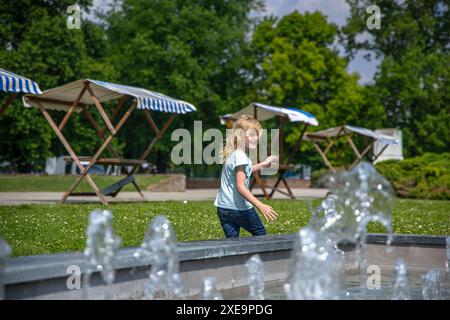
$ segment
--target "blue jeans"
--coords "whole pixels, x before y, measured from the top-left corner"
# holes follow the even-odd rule
[[[239,237],[240,228],[242,227],[253,235],[265,235],[266,231],[264,226],[261,221],[255,209],[253,208],[246,210],[238,210],[228,209],[217,207],[217,210],[221,225],[224,231],[226,238],[234,238]]]

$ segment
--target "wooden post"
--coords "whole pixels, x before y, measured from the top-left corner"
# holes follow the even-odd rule
[[[82,172],[75,182],[73,183],[69,189],[68,194],[70,194],[79,184],[88,173],[90,169],[96,162],[98,158],[111,141],[115,135],[120,129],[131,114],[135,109],[138,104],[134,101],[127,111],[122,117],[112,132],[105,140],[104,142],[92,158],[86,168]]]
[[[269,195],[270,198],[272,198],[274,193],[276,192],[274,191],[278,191],[277,189],[280,182],[281,182],[281,178],[284,173],[284,169],[281,173],[279,170],[279,174],[277,180],[272,189],[270,194]]]
[[[148,110],[146,109],[143,110],[144,116],[145,116],[147,121],[151,127],[153,132],[156,134],[154,135],[159,135],[159,129],[155,123]]]
[[[291,198],[294,199],[295,199],[295,197],[285,178],[282,175],[281,179],[285,185]]]
[[[346,133],[346,131],[345,126],[341,126],[337,134],[334,138],[326,138],[329,143],[331,143],[332,140],[333,144],[336,143],[341,136],[341,132],[345,132],[342,134],[345,135]],[[340,159],[340,157],[344,149],[345,148],[340,148],[337,153],[336,156],[337,159]],[[330,147],[331,149],[331,146]]]
[[[331,164],[324,153],[322,151],[319,145],[315,142],[313,142],[313,144],[316,149],[322,158],[325,163],[330,169],[333,173],[336,173],[336,171]]]
[[[159,140],[160,140],[163,135],[174,119],[176,115],[172,114],[157,135],[151,142],[147,148],[144,152],[139,159],[140,160],[145,160],[148,156],[155,143]],[[134,172],[137,170],[133,170]]]
[[[373,145],[375,140],[372,141],[372,142],[368,144],[361,154],[359,156],[352,164],[350,167],[350,169],[351,169],[359,163],[370,150]]]
[[[346,138],[351,147],[358,159],[362,158],[361,157],[361,155],[359,151],[354,143],[352,139],[353,134],[350,135],[346,137]]]
[[[268,193],[265,188],[266,188],[266,186],[261,177],[259,173],[260,172],[255,172],[253,173],[254,177],[253,185],[257,185],[262,189],[264,196],[266,199],[270,199],[270,197]],[[258,116],[257,107],[254,103],[253,108],[254,119],[258,120]],[[256,153],[256,162],[258,162],[259,158],[259,153],[257,148]]]
[[[385,150],[385,149],[390,145],[386,144],[385,145],[380,152],[376,155],[375,156],[372,160],[372,163],[378,159],[378,158]]]
[[[78,105],[83,95],[86,90],[86,87],[83,87],[83,88],[77,97],[75,101],[71,107],[68,110],[58,127],[59,130],[62,131],[67,122],[75,109]]]
[[[96,121],[88,110],[87,106],[83,108],[83,112],[88,120],[92,125],[100,138],[104,141],[105,140],[104,133],[106,129],[101,130]],[[123,96],[119,101],[112,114],[110,118],[111,122],[118,112],[123,105],[126,99],[126,96]],[[136,181],[134,179],[130,179],[131,183],[142,198],[145,197],[144,196]],[[109,143],[107,147],[110,150],[114,157],[119,158],[119,154]],[[120,186],[115,192],[111,193],[111,197],[116,197],[123,187],[124,186]],[[132,175],[130,170],[125,166],[127,176],[126,180]]]
[[[104,133],[103,133],[98,124],[90,112],[89,112],[87,107],[83,107],[83,113],[87,119],[91,124],[99,137],[104,141],[105,139]],[[107,148],[109,149],[114,157],[119,158],[119,155],[117,151],[115,151],[113,147],[109,144],[108,144]]]
[[[284,134],[280,134],[279,143],[281,151],[280,152],[279,164],[289,164],[294,155],[296,154],[300,146],[304,134],[306,130],[307,124],[306,124],[302,131],[298,139],[295,144],[293,149],[288,158],[287,162],[285,163],[283,154],[284,154],[283,150],[281,146],[284,146]],[[285,193],[278,189],[278,186],[282,180],[284,180],[283,176],[287,169],[279,169],[277,173],[277,180],[274,185],[269,195],[269,198],[272,198],[274,193],[277,191],[283,193]],[[283,132],[286,118],[280,116],[280,131]],[[291,192],[289,187],[287,187],[288,193],[286,194],[292,198],[295,198]],[[287,183],[285,180],[284,182],[286,185]]]
[[[114,109],[110,117],[109,118],[112,124],[113,122],[113,121],[119,112],[126,100],[127,96],[123,95],[125,96],[122,96]],[[102,131],[103,135],[106,132],[107,128],[104,128]]]
[[[73,160],[81,171],[85,169],[84,168],[77,156],[64,136],[58,128],[58,127],[50,115],[45,109],[39,99],[36,99],[37,103],[39,109],[46,119],[70,155]],[[88,182],[91,186],[98,197],[103,204],[107,204],[107,202],[103,195],[99,189],[96,185],[91,176],[86,172],[86,178]],[[62,200],[61,198],[61,203],[64,203],[68,196],[69,196],[70,192],[69,191],[64,194]]]
[[[327,138],[328,144],[325,150],[324,151],[325,156],[329,151],[336,141],[337,140],[331,140]]]
[[[301,143],[308,127],[308,124],[304,123],[304,126],[298,139],[295,144],[292,152],[290,155],[286,164],[290,164],[294,157],[300,149]]]
[[[88,81],[85,81],[85,87],[88,91],[95,105],[107,127],[112,135],[116,135],[116,131],[104,110],[100,103],[98,99],[93,92]]]

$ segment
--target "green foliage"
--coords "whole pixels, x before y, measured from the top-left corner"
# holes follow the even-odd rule
[[[448,1],[441,0],[419,1],[363,0],[365,1],[348,0],[352,14],[342,32],[346,48],[350,56],[361,49],[368,50],[369,53],[383,59],[375,78],[371,103],[384,106],[384,127],[398,127],[403,130],[405,155],[419,155],[425,152],[445,152],[449,150],[450,142],[450,129],[448,125],[450,121],[450,88],[448,84],[450,80],[450,57],[449,53],[450,43],[450,15]],[[380,29],[368,30],[366,26],[368,15],[365,11],[370,4],[379,5],[382,16]],[[362,37],[364,41],[357,41]]]
[[[248,100],[254,100],[275,105],[288,106],[296,106],[315,115],[319,120],[320,126],[316,129],[320,129],[344,124],[348,124],[376,126],[381,123],[382,108],[376,107],[366,111],[367,101],[370,97],[370,91],[357,84],[358,76],[349,74],[346,70],[348,61],[340,57],[336,49],[331,47],[338,31],[337,26],[327,21],[325,16],[318,12],[301,14],[296,11],[278,20],[271,18],[265,20],[258,25],[252,36],[251,50],[252,54],[249,65],[249,87]],[[301,126],[288,124],[287,142],[292,146],[300,134]],[[304,144],[303,149],[309,156],[314,154],[311,144]]]
[[[203,128],[225,128],[219,124],[219,116],[239,109],[254,101],[277,105],[298,107],[316,115],[321,125],[317,129],[344,124],[352,124],[374,129],[380,127],[397,127],[403,131],[405,155],[417,155],[428,151],[437,152],[448,151],[450,144],[449,124],[450,120],[449,53],[449,6],[444,0],[398,2],[389,0],[371,1],[348,0],[352,14],[345,27],[340,30],[319,12],[301,14],[296,11],[281,18],[268,17],[260,20],[251,17],[251,12],[259,12],[263,7],[263,0],[228,1],[224,0],[167,0],[161,1],[123,0],[116,8],[102,15],[94,22],[83,19],[81,31],[66,28],[67,8],[73,1],[0,0],[0,66],[38,81],[43,90],[82,78],[90,78],[140,86],[191,102],[197,106],[198,112],[177,117],[148,160],[157,164],[161,172],[170,165],[170,151],[175,142],[170,142],[170,130],[177,128],[192,130],[194,120],[203,120]],[[34,110],[25,110],[19,97],[0,121],[0,161],[12,161],[22,173],[42,169],[47,156],[68,154],[42,116]],[[139,156],[154,136],[140,115],[135,114],[112,143],[122,156],[133,158]],[[91,154],[99,145],[99,140],[82,115],[74,115],[63,131],[78,154]],[[347,72],[348,59],[360,48],[383,59],[374,84],[363,86],[358,84],[358,76]],[[378,4],[382,12],[381,30],[371,30],[367,41],[358,42],[359,36],[367,34],[365,8],[372,3]],[[302,144],[302,156],[293,162],[309,162],[317,170],[323,163],[309,143]],[[287,150],[294,145],[301,129],[297,124],[288,123],[286,127]],[[196,175],[217,175],[221,166],[192,166],[184,166]],[[339,33],[348,52],[349,58],[340,57],[335,42]],[[86,12],[92,8],[92,0],[76,1]],[[168,115],[157,113],[154,120],[161,127]],[[53,112],[56,122],[62,119],[62,113]],[[267,121],[264,127],[276,127],[275,121]],[[342,160],[350,160],[351,152],[342,154]],[[112,104],[106,104],[107,110],[111,110]],[[6,98],[3,94],[0,103]]]
[[[177,116],[170,129],[185,128],[193,132],[193,120],[202,120],[204,128],[223,128],[219,122],[219,116],[233,109],[241,108],[248,102],[239,100],[245,87],[240,73],[244,66],[247,47],[246,36],[251,27],[250,10],[260,8],[260,0],[228,1],[167,0],[163,1],[125,0],[120,11],[109,13],[106,18],[109,56],[108,60],[118,69],[120,82],[143,87],[194,103],[199,110],[193,114]],[[130,120],[124,128],[127,138],[125,153],[131,157],[139,156],[143,149],[149,142],[149,136],[145,133],[149,132],[148,124],[139,117]],[[160,171],[170,164],[170,150],[175,143],[170,142],[170,134],[163,137],[162,142],[156,145],[149,161],[156,162]],[[167,114],[154,114],[160,127],[167,118]]]
[[[113,68],[101,61],[101,48],[103,32],[100,27],[87,21],[82,22],[83,30],[69,30],[66,25],[66,9],[73,1],[31,1],[27,0],[13,1],[1,0],[0,5],[1,9],[0,16],[3,25],[0,32],[0,67],[28,77],[38,82],[43,90],[85,77],[91,77],[109,80],[115,72]],[[19,96],[0,119],[0,161],[12,161],[21,173],[36,170],[42,170],[46,157],[53,155],[67,154],[42,115],[36,110],[25,109]],[[71,143],[75,151],[81,153],[92,152],[98,141],[93,130],[89,128],[80,116],[74,115],[63,132]],[[57,123],[64,115],[59,112],[52,113]],[[80,5],[87,9],[91,1],[80,1]],[[91,47],[93,42],[97,42],[97,49]],[[1,103],[7,98],[3,94]]]
[[[39,20],[40,15],[44,15],[42,20],[46,20],[50,16],[54,17],[64,14],[69,6],[74,4],[74,1],[70,0],[60,0],[56,1],[40,0],[19,0],[13,1],[5,0],[1,0],[0,5],[1,9],[0,14],[0,21],[2,21],[2,27],[0,30],[0,47],[3,48],[7,47],[15,49],[19,47],[25,34],[30,31],[31,27],[30,22]],[[92,0],[79,0],[75,2],[82,8],[86,10],[92,4]]]
[[[381,162],[376,165],[376,169],[391,182],[398,196],[411,198],[434,199],[450,199],[450,153],[436,154],[426,153],[422,156],[408,159],[401,161],[390,160]]]
[[[21,0],[12,2],[1,0],[0,19],[8,26],[0,31],[0,66],[36,80],[45,89],[64,84],[70,81],[85,77],[140,86],[194,103],[200,109],[197,113],[177,117],[170,129],[180,127],[191,129],[194,119],[202,119],[205,128],[214,127],[222,128],[219,123],[219,116],[231,108],[243,107],[239,99],[245,87],[241,71],[244,65],[247,46],[246,36],[251,27],[250,10],[259,10],[262,6],[260,0],[232,1],[185,1],[175,0],[155,1],[132,0],[124,1],[118,10],[109,12],[101,17],[99,24],[82,19],[81,30],[71,30],[66,27],[66,8],[74,3],[67,1],[39,1]],[[24,111],[19,98],[0,121],[0,135],[9,138],[0,140],[0,159],[14,162],[20,171],[41,170],[46,156],[68,154],[39,113]],[[125,157],[139,157],[152,138],[152,132],[142,117],[133,116],[113,143]],[[80,154],[91,154],[98,146],[98,138],[82,116],[74,115],[63,131],[75,151]],[[149,160],[157,163],[159,168],[163,170],[169,162],[171,145],[170,134],[163,137],[163,141],[155,146],[155,152]],[[161,127],[167,118],[167,114],[155,114],[155,121]],[[90,9],[92,1],[80,1],[80,5],[86,10]],[[63,117],[62,113],[53,112],[56,123]]]

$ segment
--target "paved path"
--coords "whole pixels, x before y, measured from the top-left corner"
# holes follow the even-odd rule
[[[189,189],[184,192],[143,192],[146,198],[142,199],[136,192],[122,192],[115,198],[107,197],[107,202],[125,202],[148,201],[165,201],[167,200],[182,201],[206,200],[211,201],[215,199],[218,189]],[[38,204],[58,203],[64,192],[0,192],[0,205]],[[327,192],[327,189],[291,189],[297,198],[324,198]],[[98,202],[97,197],[70,197],[65,203]],[[290,199],[279,193],[275,193],[274,199]]]

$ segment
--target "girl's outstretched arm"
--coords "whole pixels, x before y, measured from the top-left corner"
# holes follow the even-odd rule
[[[267,220],[275,221],[278,215],[271,206],[264,204],[260,201],[246,188],[245,183],[246,176],[244,170],[243,172],[243,167],[241,168],[238,167],[236,173],[236,182],[237,190],[244,198],[255,206],[261,213],[265,218]]]
[[[253,172],[257,171],[264,167],[265,168],[266,168],[270,167],[271,163],[277,161],[278,161],[278,157],[274,155],[270,155],[272,156],[267,157],[263,162],[256,164],[252,166],[252,172]]]

